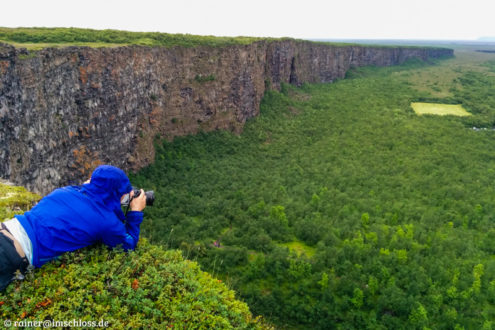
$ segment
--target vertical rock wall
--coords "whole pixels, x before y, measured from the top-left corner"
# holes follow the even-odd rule
[[[247,119],[259,114],[259,105],[267,85],[280,89],[280,83],[330,82],[343,77],[351,66],[377,65],[382,66],[399,64],[410,58],[426,59],[454,55],[450,49],[336,46],[293,40],[284,40],[223,47],[168,48],[130,47],[107,48],[70,47],[44,50],[34,53],[0,44],[0,177],[25,186],[30,190],[45,194],[59,185],[77,184],[85,180],[95,166],[101,163],[113,164],[126,170],[138,169],[154,160],[153,140],[157,137],[171,138],[178,136],[220,129],[240,132]]]

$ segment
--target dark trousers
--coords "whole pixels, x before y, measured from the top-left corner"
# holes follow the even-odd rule
[[[14,243],[10,238],[5,235],[0,230],[0,291],[4,291],[13,279],[18,269],[22,273],[24,273],[28,267],[29,263],[26,257],[21,257],[16,250]],[[6,230],[6,226],[0,223],[0,228]]]

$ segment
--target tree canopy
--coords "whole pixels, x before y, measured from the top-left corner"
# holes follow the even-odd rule
[[[403,329],[418,328],[492,328],[495,317],[494,204],[494,150],[495,100],[493,96],[494,75],[482,70],[458,72],[455,81],[448,84],[447,96],[439,98],[431,91],[416,88],[413,79],[416,72],[428,71],[433,66],[415,62],[399,67],[356,69],[345,79],[332,84],[304,85],[300,88],[283,85],[281,92],[267,91],[261,105],[261,116],[249,121],[240,137],[224,131],[178,138],[171,142],[156,142],[156,162],[131,177],[135,185],[156,190],[157,196],[155,207],[146,209],[148,220],[143,225],[143,234],[153,242],[181,249],[187,258],[198,261],[205,269],[219,276],[240,293],[255,313],[262,314],[283,327]],[[461,104],[474,115],[467,117],[416,115],[409,104],[417,101]],[[448,70],[452,60],[432,65],[440,70]],[[474,131],[473,126],[486,128]]]

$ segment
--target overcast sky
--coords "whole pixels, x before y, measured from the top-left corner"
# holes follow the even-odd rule
[[[161,32],[224,36],[248,36],[312,38],[391,39],[455,39],[470,40],[485,36],[495,36],[495,0],[336,0],[245,0],[241,1],[229,0],[140,0],[136,1],[120,0],[81,0],[77,1],[65,0],[0,0],[0,26],[8,27],[29,26],[46,27],[75,27],[101,29],[116,29],[134,31],[157,31]]]

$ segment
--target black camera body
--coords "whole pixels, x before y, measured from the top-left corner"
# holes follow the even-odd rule
[[[121,201],[121,205],[124,206],[128,206],[132,200],[132,199],[136,198],[141,195],[141,190],[134,187],[133,188],[134,194],[132,198],[130,197],[130,193],[125,195],[122,199]],[[154,200],[155,200],[155,196],[154,191],[145,191],[146,201],[146,205],[149,206],[153,206]]]

